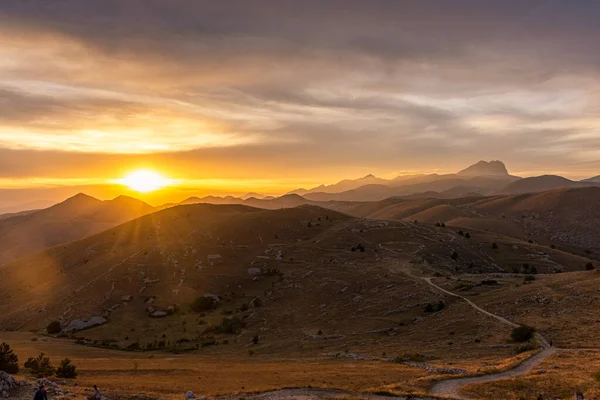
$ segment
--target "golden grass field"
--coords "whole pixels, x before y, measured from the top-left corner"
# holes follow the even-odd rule
[[[186,391],[191,390],[198,394],[210,396],[265,391],[289,387],[336,388],[362,392],[376,391],[383,387],[400,382],[409,382],[428,375],[423,370],[393,363],[376,362],[321,358],[301,358],[291,359],[242,355],[238,357],[228,356],[174,355],[162,353],[132,353],[74,345],[70,340],[51,338],[34,342],[30,339],[37,336],[30,333],[0,333],[0,341],[8,341],[22,361],[43,351],[57,364],[60,358],[69,357],[77,365],[80,375],[76,380],[80,387],[77,391],[84,391],[96,383],[105,393],[145,394],[170,399],[181,399]]]

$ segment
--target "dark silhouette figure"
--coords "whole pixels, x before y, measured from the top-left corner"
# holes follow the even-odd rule
[[[34,396],[34,400],[48,400],[47,393],[45,389],[44,385],[40,385],[39,389],[36,392]]]
[[[102,399],[102,397],[101,393],[98,388],[97,385],[93,385],[94,392],[91,399],[98,400]]]

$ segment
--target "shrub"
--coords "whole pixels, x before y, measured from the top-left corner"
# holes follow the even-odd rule
[[[260,340],[258,335],[254,335],[252,339],[252,343],[255,345],[259,343],[259,339]]]
[[[535,276],[533,275],[526,275],[524,278],[524,282],[531,282],[536,280]]]
[[[56,321],[53,321],[48,324],[46,329],[48,334],[56,334],[60,333],[62,329],[59,321],[55,320]]]
[[[54,375],[55,369],[52,365],[50,360],[42,351],[36,358],[30,357],[24,365],[27,368],[31,370],[32,374],[40,378],[48,377]]]
[[[262,302],[260,298],[257,297],[253,299],[252,303],[253,307],[260,307],[262,306]]]
[[[9,344],[4,342],[0,344],[0,371],[2,371],[11,374],[16,374],[19,370],[18,360],[18,356],[14,353]]]
[[[238,317],[231,318],[224,318],[220,326],[216,328],[216,333],[235,334],[239,334],[246,325],[242,319]]]
[[[464,232],[461,230],[457,232],[459,233],[458,234],[462,236],[464,236]]]
[[[216,307],[216,303],[214,299],[212,297],[208,297],[202,296],[203,297],[198,297],[191,305],[191,307],[192,311],[196,312],[200,312],[207,311],[214,309]]]
[[[435,303],[428,303],[425,307],[425,312],[436,312],[440,311],[445,308],[445,304],[442,300],[439,301]]]
[[[451,259],[455,261],[458,260],[459,256],[459,254],[455,251],[453,251],[451,255]]]
[[[587,262],[585,266],[585,269],[589,271],[590,270],[594,270],[594,266],[591,262]]]
[[[394,358],[394,362],[400,363],[407,362],[424,362],[426,357],[422,354],[418,353],[405,353]]]
[[[468,232],[466,232],[464,236],[465,238],[470,239],[471,237],[470,233]]]
[[[511,333],[511,339],[515,342],[521,343],[526,342],[530,340],[534,337],[535,328],[525,325],[521,325],[521,326],[514,328]]]
[[[61,360],[60,364],[56,371],[56,376],[60,378],[71,379],[75,379],[78,375],[75,365],[70,362],[72,361],[68,358],[64,358],[66,359]]]
[[[534,350],[535,350],[539,347],[534,343],[527,343],[516,347],[515,350],[516,354],[520,354],[526,352]]]
[[[492,249],[498,249],[498,245],[494,242],[492,244]]]

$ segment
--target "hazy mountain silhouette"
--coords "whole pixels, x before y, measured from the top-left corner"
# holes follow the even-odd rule
[[[82,238],[107,229],[141,216],[155,211],[155,208],[139,200],[125,196],[120,196],[112,200],[102,201],[81,193],[51,207],[33,212],[24,213],[0,220],[0,263],[4,263],[32,252]]]

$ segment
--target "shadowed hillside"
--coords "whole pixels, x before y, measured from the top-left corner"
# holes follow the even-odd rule
[[[113,200],[101,201],[83,194],[79,194],[60,203],[46,209],[24,213],[7,218],[0,219],[0,265],[32,252],[82,238],[115,226],[138,217],[155,211],[155,209],[142,201],[125,196],[119,196]]]

